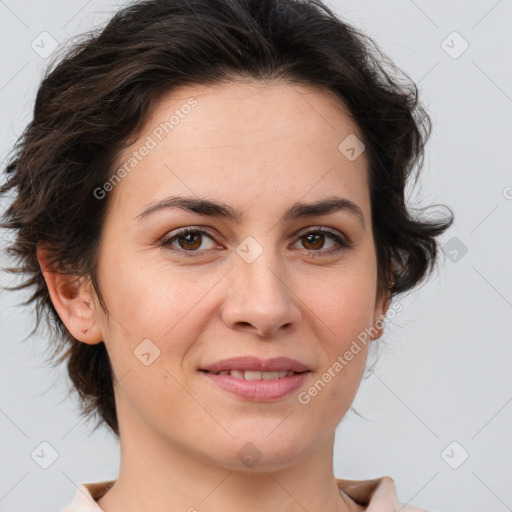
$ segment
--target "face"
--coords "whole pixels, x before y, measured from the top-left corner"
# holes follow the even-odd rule
[[[230,468],[243,468],[239,452],[247,443],[262,456],[258,467],[278,468],[299,461],[328,440],[354,400],[365,366],[368,345],[360,344],[360,351],[338,371],[334,367],[362,333],[386,312],[377,292],[377,266],[372,230],[367,165],[364,153],[354,160],[337,148],[344,139],[360,133],[334,96],[316,89],[276,82],[270,84],[242,81],[214,86],[186,86],[163,97],[138,140],[121,154],[116,169],[128,164],[104,200],[109,201],[99,252],[98,280],[109,316],[96,309],[96,325],[105,343],[118,383],[115,388],[121,433],[137,428],[138,435],[179,448],[197,457]],[[219,378],[200,370],[225,358],[252,356],[265,360],[284,356],[303,363],[309,369],[292,383],[278,389],[275,376],[270,375],[269,395],[255,395],[257,383],[242,395],[221,387]],[[297,208],[297,203],[311,204],[332,199],[343,200],[332,211]],[[176,198],[212,201],[222,207],[189,208],[177,206]],[[308,392],[317,382],[316,392]]]

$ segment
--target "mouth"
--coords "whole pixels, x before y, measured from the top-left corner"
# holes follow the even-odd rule
[[[240,399],[258,402],[271,402],[289,397],[303,385],[311,372],[310,370],[298,371],[289,370],[267,371],[254,370],[226,369],[217,371],[200,369],[201,374],[219,389],[236,396]]]
[[[225,359],[197,368],[207,379],[218,387],[245,400],[268,402],[288,397],[303,385],[311,372],[310,367],[305,363],[298,360],[282,356],[268,359],[262,359],[258,356],[246,355]]]
[[[234,369],[232,370],[225,370],[216,372],[205,370],[198,370],[206,373],[218,375],[228,375],[235,378],[251,381],[260,380],[274,380],[281,379],[295,375],[310,372],[308,370],[297,372],[291,370],[285,371],[268,371],[242,370]]]
[[[269,359],[262,359],[255,356],[247,355],[245,356],[238,356],[201,366],[198,370],[223,375],[230,374],[235,377],[244,378],[248,380],[270,380],[278,378],[283,378],[287,376],[287,372],[302,373],[310,370],[309,366],[300,361],[286,357],[276,357]]]

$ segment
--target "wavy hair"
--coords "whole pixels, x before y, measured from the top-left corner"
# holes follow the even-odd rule
[[[58,364],[66,361],[68,374],[79,397],[83,416],[99,415],[98,426],[104,422],[118,438],[119,429],[114,397],[112,368],[103,342],[92,346],[75,339],[63,324],[52,303],[38,260],[37,246],[45,246],[51,264],[62,272],[90,278],[104,308],[96,273],[98,246],[109,197],[99,201],[93,192],[111,177],[120,151],[135,140],[161,96],[186,84],[217,84],[245,76],[259,80],[277,79],[333,91],[344,103],[361,132],[368,159],[372,220],[378,267],[378,287],[395,295],[411,290],[433,270],[438,248],[436,238],[450,226],[454,217],[418,218],[409,211],[405,197],[406,183],[422,168],[424,148],[431,131],[431,120],[419,101],[416,84],[383,53],[372,40],[341,19],[319,0],[145,0],[132,3],[116,13],[104,26],[77,37],[52,63],[38,87],[32,119],[12,149],[5,164],[5,182],[0,193],[14,197],[3,216],[1,225],[15,235],[6,251],[17,260],[15,266],[6,270],[24,276],[23,282],[8,289],[30,288],[33,295],[23,304],[36,307],[36,329],[44,317],[51,329]]]

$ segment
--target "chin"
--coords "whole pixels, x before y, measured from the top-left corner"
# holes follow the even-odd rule
[[[275,421],[273,426],[264,433],[259,432],[247,431],[241,436],[234,435],[228,442],[228,446],[220,447],[218,457],[211,453],[209,455],[210,461],[229,470],[254,472],[275,471],[285,469],[297,463],[305,456],[305,452],[311,448],[311,444],[305,441],[311,437],[305,435],[294,438],[286,435],[286,432],[282,432],[273,439],[274,432],[269,434],[276,426]]]

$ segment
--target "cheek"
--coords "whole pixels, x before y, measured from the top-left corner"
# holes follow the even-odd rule
[[[371,263],[367,265],[360,264],[347,266],[319,279],[314,279],[310,276],[302,277],[301,296],[318,318],[325,324],[329,339],[334,339],[336,344],[342,343],[348,339],[358,335],[361,330],[369,326],[373,321],[376,296],[376,274]]]
[[[123,260],[105,260],[101,281],[103,285],[105,301],[111,315],[118,325],[124,328],[121,334],[125,336],[129,333],[131,337],[138,339],[148,338],[158,340],[162,339],[171,329],[179,329],[182,321],[197,305],[208,289],[214,285],[208,277],[200,280],[194,274],[183,269],[172,269],[169,262],[163,261],[153,264],[149,262],[144,265],[137,259],[131,260],[127,258]]]
[[[317,337],[323,348],[322,367],[319,373],[321,379],[328,389],[323,397],[334,400],[341,405],[342,401],[349,404],[358,387],[363,374],[367,358],[370,328],[373,324],[376,293],[376,276],[371,263],[356,265],[336,273],[331,279],[322,281],[308,296],[307,303],[313,314],[311,321],[323,332],[317,332]],[[320,388],[324,385],[319,383]]]

